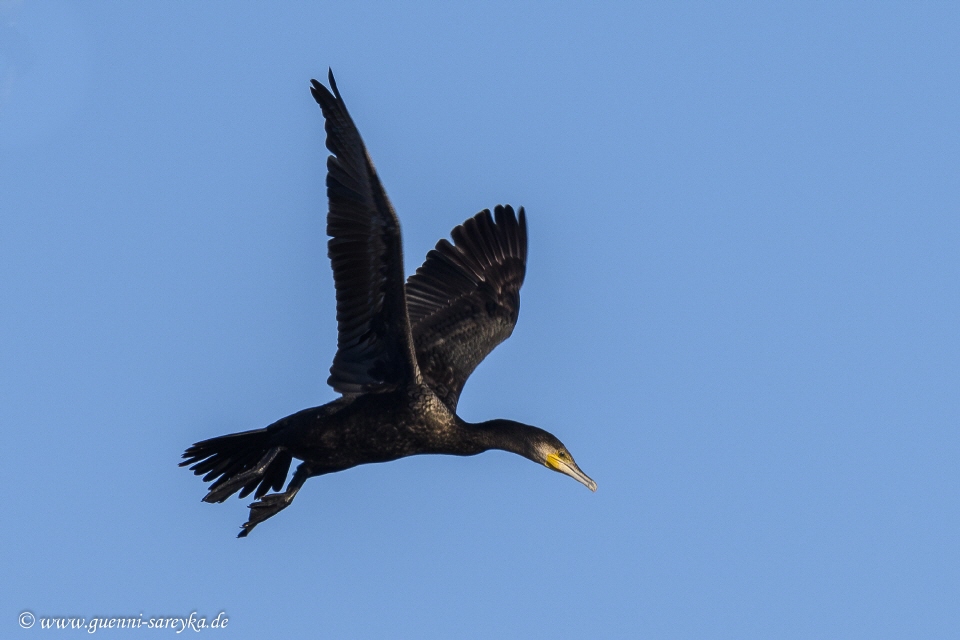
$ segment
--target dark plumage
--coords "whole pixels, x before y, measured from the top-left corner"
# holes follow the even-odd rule
[[[327,162],[328,252],[333,269],[337,303],[338,346],[328,383],[343,396],[323,406],[300,411],[267,427],[198,442],[185,451],[182,464],[212,483],[204,502],[222,502],[238,491],[241,498],[252,493],[256,499],[239,537],[289,505],[306,479],[368,463],[385,462],[416,454],[474,455],[493,448],[513,452],[566,474],[595,490],[597,485],[580,470],[562,443],[545,430],[504,419],[471,424],[455,415],[459,396],[469,375],[492,350],[512,333],[519,314],[519,293],[524,277],[527,252],[527,230],[523,208],[517,216],[509,205],[481,212],[452,230],[453,243],[441,239],[405,285],[400,225],[356,128],[329,73],[330,91],[314,79],[311,90],[325,117],[326,146],[332,153]],[[282,488],[293,458],[302,460],[284,493],[267,494]]]

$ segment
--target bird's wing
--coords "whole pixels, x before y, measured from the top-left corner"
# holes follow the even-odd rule
[[[493,218],[488,210],[484,210],[452,230],[453,245],[444,238],[429,252],[423,265],[407,280],[406,289],[408,311],[421,374],[451,411],[455,411],[464,384],[477,365],[499,344],[511,335],[519,314],[519,291],[524,280],[527,252],[527,234],[524,210],[520,207],[518,218],[510,206],[496,206]]]
[[[326,183],[329,206],[327,221],[328,253],[332,263],[337,301],[338,345],[328,382],[336,391],[346,394],[391,390],[406,382],[420,379],[406,309],[401,237],[399,222],[382,186],[356,127],[346,109],[331,71],[328,75],[330,90],[313,79],[311,90],[325,117],[326,146],[333,154],[328,158]]]

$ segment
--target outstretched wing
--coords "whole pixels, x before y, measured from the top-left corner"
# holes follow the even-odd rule
[[[389,390],[419,377],[406,308],[401,237],[398,219],[385,193],[357,129],[346,109],[331,71],[328,77],[331,91],[314,79],[311,90],[325,117],[326,146],[333,154],[328,158],[326,183],[329,206],[327,221],[328,252],[333,268],[337,302],[338,346],[328,382],[336,391],[346,394]]]
[[[427,255],[425,262],[406,282],[407,305],[420,373],[451,411],[455,411],[464,384],[477,365],[499,344],[511,335],[519,314],[519,291],[524,280],[527,251],[527,236],[524,209],[520,208],[518,218],[510,206],[496,206],[493,218],[488,210],[484,210],[452,230],[453,245],[444,238]]]

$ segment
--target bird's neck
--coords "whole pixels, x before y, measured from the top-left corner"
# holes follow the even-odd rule
[[[472,445],[470,454],[482,452],[493,449],[503,450],[535,460],[534,442],[540,429],[510,420],[496,419],[478,423],[470,423],[460,420],[458,425],[465,441]]]

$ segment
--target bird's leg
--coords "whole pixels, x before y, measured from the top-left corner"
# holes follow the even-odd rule
[[[259,500],[249,505],[250,513],[248,521],[242,525],[242,530],[237,537],[246,537],[255,526],[278,513],[290,504],[303,484],[312,475],[312,469],[303,461],[298,467],[285,492],[266,495]]]

